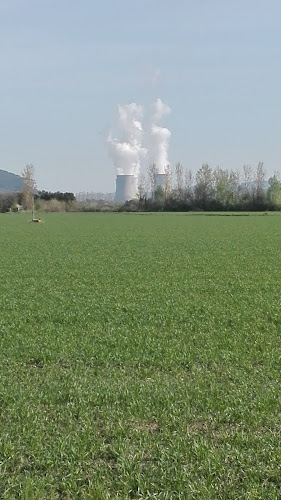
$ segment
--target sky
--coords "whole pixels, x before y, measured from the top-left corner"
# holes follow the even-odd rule
[[[158,97],[172,109],[163,122],[171,131],[169,158],[172,166],[178,161],[195,173],[203,163],[242,171],[243,164],[255,165],[263,160],[268,177],[281,168],[281,117],[281,1],[275,0],[102,0],[0,0],[0,168],[20,175],[26,163],[33,163],[38,188],[47,190],[110,192],[114,192],[116,174],[106,143],[107,136],[116,122],[118,105],[135,102],[144,106],[145,116],[149,117],[153,103]]]

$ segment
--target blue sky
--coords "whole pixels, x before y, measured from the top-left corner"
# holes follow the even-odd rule
[[[116,116],[117,105],[134,101],[144,105],[148,113],[153,102],[158,96],[172,108],[172,114],[164,120],[172,132],[169,155],[172,165],[178,161],[195,172],[203,163],[241,170],[244,163],[255,165],[263,160],[268,175],[281,168],[280,114],[281,102],[281,0],[102,0],[0,0],[0,53],[1,57],[0,98],[0,168],[19,174],[27,162],[36,166],[36,178],[39,189],[70,191],[113,191],[115,187],[115,173],[106,145],[106,136]]]

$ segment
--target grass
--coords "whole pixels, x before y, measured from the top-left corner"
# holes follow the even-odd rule
[[[281,218],[279,214],[232,217],[209,217],[178,214],[45,214],[43,224],[28,224],[29,217],[22,214],[2,214],[0,218],[1,283],[0,304],[0,429],[0,497],[4,499],[123,499],[281,499],[280,396],[281,340]]]

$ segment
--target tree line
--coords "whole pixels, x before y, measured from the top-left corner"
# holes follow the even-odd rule
[[[22,180],[22,187],[20,192],[16,193],[4,193],[0,194],[0,212],[12,211],[16,212],[22,210],[39,211],[68,211],[76,209],[76,201],[74,193],[68,192],[62,192],[58,191],[54,192],[42,190],[41,191],[37,190],[35,178],[35,169],[33,164],[26,164],[21,174]]]
[[[164,176],[164,182],[162,187],[157,186],[157,169],[155,164],[149,165],[146,174],[140,174],[138,185],[138,209],[151,211],[156,210],[179,211],[199,210],[210,211],[256,211],[281,210],[281,186],[280,175],[277,171],[267,181],[264,164],[260,161],[255,168],[249,165],[244,165],[242,172],[224,169],[220,167],[212,168],[206,163],[193,175],[191,170],[184,169],[181,163],[176,163],[174,171],[174,184],[172,180],[172,170],[169,165],[165,167]]]
[[[68,203],[76,200],[74,193],[70,192],[62,192],[58,191],[54,192],[47,191],[41,190],[43,191],[38,191],[34,196],[35,200],[43,200],[48,201],[54,199],[58,201],[60,201]]]
[[[0,193],[0,212],[3,213],[11,211],[16,212],[23,210],[31,211],[34,207],[35,211],[71,211],[76,209],[76,202],[74,193],[64,192],[40,192],[40,191],[34,195],[34,206],[32,198],[26,199],[24,192],[14,193]]]
[[[120,205],[110,200],[102,201],[77,201],[73,193],[63,192],[38,191],[34,178],[34,168],[32,164],[27,165],[22,173],[23,183],[21,193],[0,193],[0,212],[15,211],[19,209],[41,211],[160,211],[256,211],[281,210],[281,185],[280,174],[276,171],[267,181],[264,164],[260,161],[255,168],[249,165],[244,165],[242,172],[217,167],[213,169],[206,162],[194,175],[191,170],[185,169],[180,162],[176,164],[173,173],[171,166],[167,165],[164,170],[163,183],[162,187],[157,186],[157,169],[155,164],[150,165],[145,173],[141,173],[138,180],[138,189],[137,198]]]

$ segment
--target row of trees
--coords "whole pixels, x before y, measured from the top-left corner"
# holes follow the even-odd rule
[[[67,203],[75,201],[75,197],[74,193],[68,192],[62,192],[58,191],[54,192],[47,191],[41,190],[43,191],[38,191],[34,196],[35,200],[43,200],[48,201],[54,199],[58,201],[66,202]]]
[[[62,192],[38,191],[35,180],[35,170],[33,164],[27,164],[22,173],[22,188],[20,193],[6,193],[0,194],[0,212],[12,211],[16,212],[20,209],[34,211],[70,211],[76,209],[76,205],[75,194],[68,192]]]
[[[9,211],[16,212],[23,210],[39,212],[54,212],[75,211],[77,208],[75,197],[69,200],[69,193],[59,193],[64,196],[57,197],[57,193],[49,193],[54,195],[47,199],[41,197],[37,195],[34,196],[34,206],[32,199],[28,204],[22,192],[19,193],[0,193],[0,212],[4,213]]]
[[[172,171],[169,165],[165,167],[164,187],[157,187],[157,169],[155,164],[148,166],[147,175],[141,174],[139,178],[138,191],[139,205],[140,209],[155,210],[161,209],[166,210],[281,210],[281,185],[280,176],[277,172],[267,180],[263,162],[259,162],[255,169],[249,165],[244,165],[242,173],[236,171],[224,169],[220,167],[213,169],[206,163],[194,174],[189,170],[184,169],[181,163],[177,163],[174,170],[174,184],[172,180]]]
[[[26,210],[47,211],[90,211],[141,210],[153,211],[158,210],[176,211],[201,210],[248,210],[281,210],[281,185],[280,176],[277,171],[266,182],[266,174],[263,163],[259,162],[255,168],[245,164],[242,172],[224,169],[220,167],[213,169],[207,164],[203,164],[194,176],[191,170],[184,169],[180,162],[176,164],[173,174],[170,165],[166,166],[164,172],[164,182],[162,187],[157,186],[157,169],[155,163],[149,166],[146,173],[139,176],[138,187],[138,200],[127,202],[121,207],[112,201],[102,202],[77,201],[73,193],[37,191],[34,175],[34,167],[30,164],[26,166],[22,173],[23,185],[20,193],[14,193],[0,194],[0,211],[5,212],[11,210],[17,211],[19,206]]]

